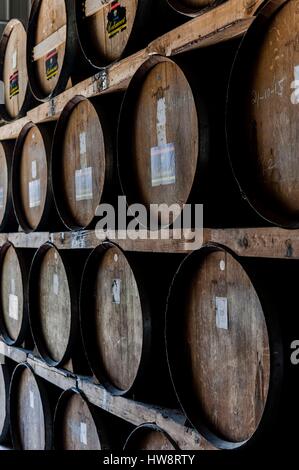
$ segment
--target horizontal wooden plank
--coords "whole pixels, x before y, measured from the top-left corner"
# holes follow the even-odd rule
[[[57,48],[66,42],[67,29],[66,25],[64,25],[56,31],[41,42],[34,47],[33,52],[33,61],[37,61],[45,56],[51,51]]]
[[[191,232],[186,232],[184,237],[175,240],[174,236],[178,237],[180,232],[170,232],[171,239],[161,239],[161,234],[157,232],[150,233],[146,231],[142,232],[143,238],[135,240],[133,234],[129,232],[129,237],[125,238],[125,232],[120,232],[118,237],[114,237],[111,233],[105,236],[103,232],[97,233],[93,231],[80,231],[78,232],[69,232],[51,233],[47,232],[26,234],[22,233],[8,234],[0,234],[0,246],[9,241],[19,248],[38,248],[48,241],[52,242],[60,249],[93,249],[104,241],[111,241],[117,244],[125,251],[168,253],[188,253],[196,248],[189,241]],[[240,256],[288,259],[299,259],[299,230],[286,230],[269,226],[268,228],[229,229],[204,229],[203,233],[196,231],[196,238],[204,244],[215,243],[226,246]]]
[[[89,17],[97,13],[109,4],[113,2],[113,0],[85,0],[85,16],[88,17]]]
[[[96,385],[86,378],[76,377],[65,371],[55,369],[50,367],[40,360],[26,353],[26,352],[9,347],[0,342],[0,354],[13,360],[18,363],[27,361],[37,375],[52,384],[63,390],[76,387],[84,392],[89,401],[96,406],[105,410],[137,426],[146,422],[151,423],[155,423],[170,434],[182,450],[209,450],[214,448],[208,442],[193,429],[185,426],[186,418],[179,410],[171,410],[138,402],[125,398],[113,396],[101,386]]]
[[[0,127],[0,140],[15,139],[24,125],[30,120],[35,123],[57,120],[65,105],[76,95],[81,95],[89,98],[104,93],[125,90],[137,69],[153,54],[159,54],[170,57],[189,50],[203,47],[222,42],[243,34],[248,28],[254,19],[256,12],[267,0],[249,0],[242,2],[238,0],[228,0],[215,8],[211,9],[155,40],[147,48],[104,69],[96,75],[81,82],[48,102],[44,103],[29,111],[26,117],[4,126]],[[90,11],[98,3],[94,0],[90,1]],[[40,57],[38,49],[35,57]],[[47,49],[42,48],[42,53]],[[273,4],[278,1],[273,0]]]

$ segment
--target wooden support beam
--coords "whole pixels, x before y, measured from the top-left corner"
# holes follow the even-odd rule
[[[66,25],[64,25],[33,48],[33,61],[36,61],[42,58],[48,54],[52,50],[57,48],[66,42],[67,29]]]

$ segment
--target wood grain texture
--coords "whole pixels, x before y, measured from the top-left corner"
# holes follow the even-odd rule
[[[95,14],[86,17],[84,21],[84,28],[88,33],[90,51],[86,50],[87,56],[97,56],[101,58],[104,63],[110,63],[120,58],[126,47],[132,31],[136,15],[138,4],[138,0],[122,0],[121,2],[109,2],[101,7]]]
[[[131,388],[135,380],[140,364],[143,342],[143,330],[142,307],[137,284],[132,270],[124,254],[116,246],[107,250],[99,260],[97,270],[95,274],[94,295],[95,303],[94,307],[96,340],[96,347],[106,376],[113,386],[124,391]]]
[[[42,260],[39,272],[38,287],[37,293],[39,300],[39,321],[40,329],[39,334],[49,357],[54,361],[59,361],[63,358],[69,342],[71,323],[71,305],[69,285],[64,265],[57,250],[54,247],[47,250]]]
[[[3,61],[3,75],[2,79],[4,83],[4,97],[6,109],[11,118],[16,118],[19,114],[23,106],[27,92],[28,82],[28,76],[26,62],[26,43],[27,37],[25,29],[22,23],[16,19],[14,19],[7,25],[2,41],[7,40],[4,56],[1,60]],[[14,75],[16,79],[12,79]]]
[[[101,443],[96,424],[87,403],[80,394],[74,393],[73,392],[59,409],[59,425],[60,429],[57,430],[62,441],[58,443],[58,449],[69,450],[101,450],[102,448]]]
[[[141,85],[136,101],[130,105],[134,108],[134,121],[132,127],[132,169],[135,186],[135,200],[130,202],[141,202],[148,208],[150,204],[178,204],[182,207],[187,201],[193,185],[197,163],[199,148],[198,116],[191,88],[182,70],[175,64],[169,61],[165,61],[156,65],[148,72]],[[167,222],[167,214],[162,213],[161,222]]]
[[[42,0],[40,6],[35,36],[36,46],[61,28],[66,25],[66,9],[64,0]],[[45,95],[49,95],[55,88],[58,82],[61,70],[65,55],[65,42],[62,42],[55,50],[57,54],[58,69],[56,74],[51,78],[47,79],[46,68],[46,63],[47,57],[44,56],[36,61],[36,72],[40,87],[42,91]]]
[[[29,230],[35,230],[40,223],[45,210],[46,199],[48,190],[48,174],[47,153],[43,137],[38,127],[33,126],[26,135],[22,143],[22,148],[19,166],[19,189],[14,193],[18,195],[19,200],[15,200],[15,204],[19,204],[25,219],[25,223]]]
[[[205,253],[202,259],[188,276],[188,285],[186,292],[182,293],[185,304],[184,319],[185,339],[187,347],[185,369],[190,371],[192,386],[190,393],[202,411],[204,423],[215,434],[228,442],[237,443],[250,439],[258,427],[264,411],[270,383],[270,347],[267,327],[260,301],[252,284],[242,266],[227,252],[220,250]],[[218,306],[220,300],[227,302],[227,308]]]
[[[96,208],[100,204],[105,182],[106,160],[106,151],[103,130],[100,118],[90,100],[83,100],[77,104],[71,113],[65,127],[64,136],[62,147],[61,170],[61,182],[65,201],[58,200],[59,207],[64,204],[67,215],[66,223],[76,227],[87,227],[95,217]],[[81,185],[84,178],[83,172],[88,173],[88,185]],[[79,179],[78,184],[76,184],[76,177]]]
[[[12,341],[16,341],[18,338],[21,330],[23,319],[24,300],[23,295],[24,289],[21,269],[18,257],[15,249],[13,246],[9,246],[5,253],[2,261],[0,270],[1,296],[1,310],[3,326],[6,333]]]
[[[43,406],[38,385],[32,372],[27,368],[25,368],[18,379],[16,394],[14,397],[14,406],[16,419],[13,424],[14,430],[18,437],[21,449],[24,450],[45,450],[45,419]]]
[[[8,173],[7,160],[5,150],[2,144],[0,142],[0,225],[2,224],[6,211],[8,195],[9,188]]]

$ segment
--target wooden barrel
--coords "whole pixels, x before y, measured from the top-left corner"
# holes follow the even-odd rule
[[[27,123],[22,130],[17,140],[14,153],[12,173],[12,191],[14,207],[19,224],[25,232],[40,231],[47,229],[55,230],[55,226],[56,222],[53,217],[54,203],[52,192],[50,169],[51,147],[53,130],[51,125]]]
[[[54,425],[55,450],[103,450],[111,448],[109,442],[105,428],[106,424],[101,417],[100,410],[96,409],[93,405],[89,403],[82,393],[77,389],[71,389],[64,392],[59,399],[55,414]]]
[[[206,165],[208,146],[206,117],[203,105],[198,98],[196,89],[191,87],[191,83],[184,72],[177,64],[166,58],[155,56],[150,59],[141,67],[132,80],[124,99],[119,122],[118,147],[118,165],[122,188],[128,199],[129,203],[141,203],[148,208],[152,204],[177,204],[182,208],[183,204],[187,203],[195,189],[200,188],[200,181],[196,178],[202,174]],[[162,211],[161,223],[169,223],[167,214]],[[156,213],[152,206],[152,214]]]
[[[4,86],[4,103],[0,103],[0,117],[6,121],[10,121],[22,117],[29,108],[31,104],[33,104],[28,82],[28,76],[26,62],[26,39],[27,37],[25,29],[21,21],[13,19],[6,26],[3,33],[0,44],[0,78],[3,82]]]
[[[32,6],[28,27],[27,48],[27,65],[31,89],[35,97],[41,101],[45,101],[64,91],[66,87],[70,77],[77,49],[77,41],[74,33],[76,21],[75,14],[75,8],[72,0],[35,0]]]
[[[59,252],[52,244],[47,243],[38,250],[33,260],[30,273],[29,286],[29,302],[31,330],[36,347],[41,357],[51,366],[62,367],[71,359],[82,354],[79,345],[79,314],[78,301],[82,261],[80,252],[76,252],[65,250]]]
[[[225,249],[211,246],[189,255],[182,264],[173,282],[168,303],[166,334],[168,360],[173,382],[181,405],[192,424],[216,447],[229,449],[261,442],[271,428],[281,391],[283,358],[281,336],[277,325],[275,297],[270,305],[268,298],[270,281],[267,289],[262,283],[267,281],[267,272],[274,272],[272,267],[264,272],[262,277],[258,275],[257,263],[246,270],[235,256]]]
[[[167,0],[170,6],[174,8],[178,12],[185,15],[193,17],[199,15],[205,9],[213,7],[227,0]]]
[[[77,26],[80,42],[85,54],[91,63],[98,67],[106,66],[146,47],[151,40],[169,30],[179,22],[164,0],[155,0],[155,7],[154,9],[151,0],[113,0],[102,2],[90,0],[85,0],[76,3]]]
[[[299,12],[297,2],[281,0],[275,4],[269,12],[265,7],[261,12],[257,21],[252,25],[244,39],[237,55],[232,75],[228,100],[227,130],[232,167],[244,197],[258,213],[273,224],[290,228],[299,228],[299,182],[298,137],[297,132],[299,123],[298,112],[299,101],[298,88],[299,73],[298,58]],[[277,12],[272,12],[280,6]]]
[[[11,432],[14,449],[19,450],[51,450],[53,445],[52,416],[49,398],[42,379],[36,376],[30,366],[24,363],[17,366],[12,377],[10,389],[10,404]]]
[[[9,411],[9,391],[11,372],[9,367],[5,364],[0,364],[0,444],[4,444],[8,443],[9,439],[9,430],[10,426]]]
[[[179,450],[179,448],[173,439],[163,430],[154,424],[143,424],[135,429],[130,435],[127,440],[124,449],[126,451],[141,451],[139,450],[148,451],[154,450],[165,451],[174,451]]]
[[[13,232],[17,230],[18,226],[14,211],[13,205],[11,183],[11,170],[12,166],[13,152],[14,144],[9,141],[4,141],[0,143],[0,232]]]
[[[151,319],[147,304],[146,296],[139,278],[135,278],[134,268],[127,257],[118,247],[108,244],[97,248],[92,252],[86,263],[81,286],[81,325],[84,343],[90,366],[96,377],[108,390],[117,395],[125,395],[140,387],[150,352],[151,330]]]
[[[0,250],[0,331],[1,336],[6,343],[11,346],[21,346],[27,338],[29,334],[28,301],[28,297],[27,290],[30,265],[33,255],[33,250],[29,249],[17,249],[10,243],[5,243]]]
[[[91,226],[95,220],[96,210],[105,194],[112,189],[108,186],[112,183],[113,161],[112,134],[103,106],[96,102],[77,96],[68,103],[62,113],[56,128],[53,146],[52,169],[52,175],[54,194],[57,209],[64,224],[71,229],[83,229]]]

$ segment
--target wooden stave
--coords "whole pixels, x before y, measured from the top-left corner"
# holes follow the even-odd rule
[[[97,430],[99,440],[101,444],[101,450],[107,450],[111,448],[110,438],[105,429],[105,421],[102,416],[101,416],[103,412],[90,403],[85,396],[83,392],[76,388],[72,388],[64,391],[60,396],[57,403],[54,416],[54,446],[56,450],[66,450],[62,445],[61,433],[63,432],[62,427],[63,413],[65,406],[70,398],[74,395],[80,396],[85,402],[93,419],[95,426]]]
[[[53,129],[53,124],[35,124],[29,121],[22,129],[17,139],[14,151],[12,167],[12,195],[14,210],[18,223],[24,231],[26,233],[44,231],[48,229],[57,230],[61,228],[61,223],[60,223],[55,209],[53,192],[52,187],[51,162],[51,152]],[[29,131],[35,126],[41,133],[45,147],[47,162],[47,189],[44,210],[41,219],[36,227],[31,227],[28,222],[23,210],[18,189],[20,182],[20,164],[22,156],[23,145]]]
[[[284,353],[285,346],[281,333],[281,327],[278,319],[280,314],[276,301],[271,294],[271,281],[264,279],[265,273],[262,260],[253,259],[247,262],[233,253],[229,248],[211,243],[190,254],[189,254],[181,264],[172,282],[167,301],[165,331],[165,337],[168,365],[178,401],[184,413],[196,430],[208,440],[215,448],[224,450],[253,449],[262,448],[273,443],[271,434],[275,420],[280,415],[280,398],[282,391],[285,372]],[[199,407],[197,398],[189,392],[180,380],[184,377],[186,384],[189,380],[183,364],[181,356],[176,350],[178,342],[174,340],[182,337],[175,332],[180,324],[178,311],[181,305],[179,294],[172,293],[177,289],[179,293],[179,286],[184,284],[183,277],[186,266],[193,266],[197,260],[203,259],[204,255],[214,251],[222,251],[231,255],[243,268],[258,296],[262,307],[267,328],[270,350],[270,372],[268,396],[260,423],[255,432],[248,440],[241,442],[232,442],[224,438],[210,428],[203,415],[203,411]],[[259,264],[259,271],[255,270],[257,260]],[[292,374],[287,375],[293,380]]]
[[[10,441],[10,427],[9,404],[9,391],[11,378],[12,370],[11,364],[8,364],[7,358],[5,364],[0,364],[0,367],[2,371],[4,381],[5,391],[6,410],[7,410],[6,416],[4,422],[2,429],[0,429],[0,444],[8,444]],[[2,396],[1,394],[1,398],[2,400]]]
[[[209,120],[206,103],[198,89],[197,83],[188,66],[178,64],[177,62],[168,58],[158,55],[154,55],[145,62],[137,71],[133,77],[124,96],[120,112],[117,134],[117,163],[118,177],[120,182],[122,193],[127,196],[128,205],[139,202],[138,194],[131,189],[135,184],[134,178],[130,170],[130,165],[127,163],[131,160],[130,153],[131,144],[130,141],[131,135],[129,131],[133,113],[130,109],[140,89],[138,89],[147,73],[158,64],[164,62],[169,62],[177,65],[183,72],[191,88],[197,112],[199,118],[198,123],[199,146],[198,155],[197,166],[194,177],[194,181],[187,200],[187,204],[201,197],[205,197],[206,187],[206,181],[204,176],[209,170],[210,137]]]
[[[161,433],[164,438],[168,441],[175,451],[179,451],[180,449],[177,444],[168,433],[154,423],[145,423],[135,428],[127,438],[124,447],[123,451],[136,451],[141,449],[134,447],[136,440],[138,445],[138,440],[143,433],[145,434],[149,431],[158,432],[156,433]],[[155,450],[160,450],[159,448]]]
[[[28,370],[33,376],[36,382],[39,391],[43,409],[44,413],[45,425],[45,450],[52,450],[53,446],[53,421],[51,408],[50,401],[45,385],[42,379],[36,375],[30,365],[26,363],[19,363],[15,369],[12,375],[10,386],[9,394],[11,425],[11,434],[12,438],[13,446],[15,450],[22,450],[19,437],[16,428],[16,410],[14,406],[15,401],[14,398],[16,396],[18,384],[18,380],[21,375],[23,370]]]
[[[7,169],[8,175],[8,194],[5,212],[2,222],[0,226],[0,232],[13,232],[17,231],[18,225],[15,214],[14,209],[12,195],[12,166],[13,154],[15,142],[6,141],[2,141],[1,144],[3,148],[6,158]]]
[[[51,170],[52,189],[55,206],[61,222],[67,230],[82,230],[94,228],[98,219],[95,215],[87,226],[78,226],[70,215],[67,209],[67,205],[65,201],[60,179],[60,159],[62,150],[61,146],[63,139],[65,127],[72,112],[78,104],[89,99],[77,94],[76,96],[67,103],[58,120],[55,128],[52,145]],[[103,130],[105,150],[106,148],[105,157],[106,166],[105,179],[103,189],[101,202],[112,198],[115,182],[114,171],[115,162],[114,154],[113,133],[110,126],[114,124],[115,118],[108,113],[105,106],[106,97],[101,97],[101,100],[89,100],[92,104],[99,117],[100,124]],[[118,101],[115,104],[118,109]]]
[[[8,113],[5,104],[0,104],[0,116],[3,120],[7,122],[11,122],[19,119],[25,115],[27,111],[33,107],[36,103],[31,92],[30,85],[29,87],[29,80],[28,83],[23,104],[18,115],[14,118]],[[6,26],[3,32],[2,37],[0,41],[0,77],[4,76],[3,75],[3,70],[5,53],[10,34],[13,28],[13,23],[17,20],[13,19]],[[22,21],[18,19],[19,22],[25,27]]]
[[[275,15],[284,5],[288,0],[279,0],[275,2],[268,1],[258,12],[256,19],[245,34],[240,44],[236,55],[231,73],[227,94],[226,123],[226,136],[230,163],[234,177],[244,201],[258,216],[265,224],[282,228],[295,229],[299,228],[299,221],[296,219],[290,219],[281,208],[274,207],[271,197],[262,193],[257,187],[251,188],[248,173],[244,175],[244,171],[238,164],[238,157],[240,154],[240,142],[244,143],[244,139],[238,136],[238,131],[242,137],[245,132],[236,124],[240,124],[240,120],[234,118],[235,108],[240,98],[236,92],[239,88],[240,78],[247,75],[249,59],[260,43],[266,30],[267,26]],[[258,196],[254,196],[257,192]]]
[[[13,340],[8,334],[2,320],[2,308],[0,302],[0,330],[1,336],[4,342],[9,346],[17,347],[21,347],[25,343],[31,346],[31,339],[29,318],[28,301],[28,286],[29,272],[31,263],[35,250],[31,249],[23,249],[15,248],[12,243],[8,242],[1,247],[0,254],[0,265],[7,251],[11,247],[13,247],[15,251],[18,258],[22,275],[23,287],[23,315],[21,328],[17,339]]]
[[[42,102],[46,102],[52,99],[64,91],[71,76],[74,65],[77,58],[78,44],[76,34],[76,21],[73,0],[65,0],[67,19],[67,35],[66,40],[65,55],[58,83],[52,92],[46,96],[40,89],[38,81],[35,75],[34,64],[31,59],[31,55],[34,47],[35,47],[35,32],[38,19],[39,10],[42,0],[34,0],[32,5],[28,24],[27,41],[27,66],[29,78],[29,83],[32,94],[37,101]]]
[[[57,248],[52,243],[48,242],[42,245],[36,253],[32,261],[30,269],[28,294],[29,304],[29,319],[33,340],[37,351],[39,355],[46,363],[52,367],[61,368],[72,359],[74,368],[73,372],[88,375],[88,373],[84,359],[84,354],[80,336],[79,313],[79,303],[78,294],[80,282],[81,271],[83,267],[83,263],[86,255],[81,255],[79,252],[74,260],[73,250],[66,250],[58,251],[65,269],[68,281],[70,291],[71,309],[71,324],[70,335],[67,347],[64,356],[58,361],[53,360],[48,354],[45,346],[44,341],[39,332],[38,303],[35,294],[35,282],[38,277],[40,267],[45,253],[52,248]]]

